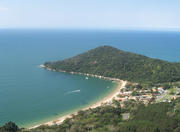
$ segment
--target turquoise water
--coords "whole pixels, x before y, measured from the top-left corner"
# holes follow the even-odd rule
[[[68,30],[9,30],[5,29],[0,31],[0,125],[1,125],[10,120],[15,122],[21,126],[27,127],[51,120],[71,111],[84,107],[100,99],[115,89],[115,84],[109,81],[101,80],[90,77],[87,81],[84,76],[78,75],[72,75],[65,73],[50,72],[40,68],[38,66],[46,61],[53,61],[71,57],[77,54],[102,45],[111,45],[126,51],[130,51],[146,55],[154,58],[158,58],[180,63],[180,32],[170,32],[136,31],[102,31]]]

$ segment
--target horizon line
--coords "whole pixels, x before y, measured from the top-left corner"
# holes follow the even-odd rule
[[[158,28],[142,27],[129,27],[113,28],[69,28],[53,27],[0,27],[0,31],[2,29],[17,30],[106,30],[121,31],[165,31],[180,32],[180,27],[162,27]]]

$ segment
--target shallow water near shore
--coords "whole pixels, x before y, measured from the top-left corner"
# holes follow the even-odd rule
[[[59,60],[70,57],[101,45],[111,45],[123,50],[130,51],[146,55],[155,58],[165,59],[166,60],[180,62],[180,44],[180,32],[164,32],[142,31],[95,31],[47,30],[10,30],[4,29],[0,31],[0,106],[0,125],[12,120],[22,127],[28,127],[55,119],[62,115],[69,113],[78,109],[83,108],[101,99],[111,93],[115,88],[116,84],[112,82],[89,77],[88,81],[83,75],[73,75],[66,73],[61,73],[49,71],[39,68],[39,65],[44,63],[46,61],[52,61]]]

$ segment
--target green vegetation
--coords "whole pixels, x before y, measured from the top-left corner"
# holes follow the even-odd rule
[[[179,98],[169,103],[164,103],[150,104],[146,106],[140,103],[129,101],[127,106],[125,105],[122,109],[120,106],[118,102],[114,101],[112,105],[105,105],[98,107],[94,109],[90,109],[85,111],[79,111],[77,115],[73,115],[73,117],[71,118],[66,119],[61,125],[57,125],[49,127],[47,126],[42,126],[38,128],[31,130],[18,130],[16,126],[14,124],[12,125],[6,125],[1,128],[8,128],[5,130],[14,130],[12,131],[1,131],[4,132],[87,132],[85,131],[92,132],[179,132],[180,128],[180,98]],[[130,119],[126,121],[122,120],[122,114],[126,112],[130,112]]]
[[[180,63],[172,63],[156,59],[149,58],[145,56],[123,51],[109,46],[102,46],[79,55],[72,58],[61,61],[53,62],[46,62],[44,67],[57,71],[61,71],[82,73],[98,75],[107,77],[118,78],[123,80],[127,80],[133,82],[139,82],[137,83],[129,83],[126,87],[125,91],[133,91],[132,94],[133,96],[137,96],[141,94],[149,93],[153,95],[151,99],[146,105],[141,102],[140,99],[136,100],[130,99],[123,103],[117,100],[113,100],[112,104],[107,105],[107,104],[93,109],[89,109],[84,111],[79,111],[77,115],[72,115],[72,118],[67,118],[61,125],[47,126],[41,126],[35,129],[30,130],[20,129],[12,122],[10,122],[1,127],[0,128],[0,132],[180,132],[180,97],[175,100],[170,97],[180,94],[180,74]],[[167,88],[167,94],[163,94],[159,97],[159,103],[155,103],[155,97],[158,93],[157,88],[162,87],[166,90]],[[130,118],[124,119],[122,115],[130,115]],[[167,99],[171,100],[171,102],[160,102]],[[142,92],[146,90],[146,93]]]
[[[162,102],[164,100],[170,101],[174,96],[178,96],[180,92],[180,88],[174,87],[175,88],[171,88],[167,90],[166,94],[163,94],[165,95],[161,97],[163,98],[157,99],[158,102]]]
[[[141,94],[137,92],[138,91],[133,91],[132,96],[139,96]]]
[[[123,51],[109,46],[103,46],[91,50],[87,52],[74,57],[69,59],[61,60],[63,61],[51,62],[46,62],[44,65],[48,68],[58,71],[63,70],[61,71],[72,72],[78,72],[83,73],[94,74],[109,77],[118,78],[123,80],[127,80],[132,82],[145,83],[150,83],[150,84],[154,83],[173,82],[180,81],[180,63],[172,63],[165,61],[164,61],[157,59],[153,59],[145,56]]]
[[[2,127],[0,127],[0,132],[18,132],[19,130],[18,126],[14,123],[13,122],[9,122],[7,123]]]

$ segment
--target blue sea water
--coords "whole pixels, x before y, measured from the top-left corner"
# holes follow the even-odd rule
[[[180,32],[150,31],[128,31],[106,30],[33,30],[23,29],[19,30],[1,29],[0,32],[0,126],[10,120],[16,122],[19,126],[27,127],[51,120],[71,111],[82,108],[104,97],[115,88],[116,84],[111,82],[90,77],[87,81],[84,76],[53,72],[39,68],[39,65],[44,63],[46,61],[54,61],[68,58],[96,47],[104,45],[110,45],[120,49],[145,55],[150,57],[162,59],[173,62],[180,62]]]

